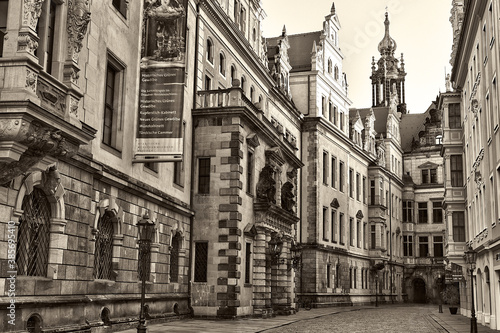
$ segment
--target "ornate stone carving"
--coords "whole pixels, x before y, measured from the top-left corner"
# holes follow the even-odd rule
[[[29,53],[33,55],[38,47],[38,42],[34,39],[36,38],[29,33],[25,33],[21,32],[19,33],[18,42],[18,51],[24,51]]]
[[[248,135],[246,139],[248,145],[249,145],[254,148],[258,147],[260,144],[260,142],[256,133],[252,133]]]
[[[42,80],[37,83],[37,96],[40,97],[43,106],[55,113],[61,116],[64,116],[66,107],[65,94],[59,90]]]
[[[72,97],[70,97],[69,113],[75,115],[73,116],[78,117],[78,108],[79,100]]]
[[[52,166],[47,169],[47,170],[42,173],[42,185],[48,193],[52,194],[53,196],[56,192],[58,187],[61,182],[61,178],[59,173],[57,170],[57,166]]]
[[[24,0],[23,3],[23,25],[28,25],[34,30],[36,30],[37,23],[42,11],[42,6],[45,0]]]
[[[68,0],[68,24],[67,28],[68,36],[68,44],[69,52],[73,57],[79,53],[83,45],[82,41],[85,36],[90,19],[91,14],[88,9],[88,0]]]
[[[356,218],[358,219],[362,219],[364,216],[361,210],[358,210],[357,215],[356,213]]]
[[[296,203],[295,198],[294,190],[294,186],[291,182],[287,181],[282,187],[281,192],[281,207],[285,210],[290,212],[294,212],[294,208]]]
[[[377,153],[377,164],[383,167],[385,167],[385,149],[383,143],[383,141],[379,141],[376,147]]]
[[[473,100],[472,98],[471,105],[471,109],[475,116],[477,117],[477,116],[479,109],[479,105],[478,100],[474,98]]]
[[[276,196],[276,182],[274,178],[275,171],[268,163],[261,171],[259,176],[259,180],[257,186],[257,197],[258,199],[267,201],[269,203],[276,203],[275,194]]]
[[[25,86],[26,88],[30,88],[32,91],[36,93],[36,87],[38,74],[34,72],[29,69],[26,69],[27,74],[26,75],[26,82]]]
[[[482,176],[480,171],[475,171],[475,175],[474,180],[476,183],[478,189],[481,189],[482,185],[483,185]]]
[[[335,198],[334,198],[331,203],[330,206],[333,208],[337,209],[341,206],[340,205],[337,199]]]
[[[55,157],[66,156],[70,156],[77,152],[78,146],[67,142],[62,136],[60,131],[55,129],[50,129],[33,123],[29,126],[29,130],[20,132],[24,134],[23,136],[17,135],[18,142],[29,148],[23,152],[18,161],[0,163],[0,184],[4,184],[10,181],[14,178],[28,171],[34,165],[42,160],[45,156],[49,155]]]

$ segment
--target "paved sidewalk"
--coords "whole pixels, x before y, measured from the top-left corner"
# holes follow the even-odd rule
[[[443,328],[448,332],[453,333],[470,333],[470,317],[466,317],[460,314],[452,315],[450,314],[449,309],[445,306],[443,306],[443,313],[439,313],[437,310],[429,316],[435,321]],[[499,333],[499,330],[493,330],[487,327],[482,325],[478,321],[477,327],[478,329],[478,333]]]
[[[366,309],[374,309],[374,306],[351,306],[349,307],[339,307],[312,309],[310,311],[302,310],[294,315],[286,316],[278,316],[266,319],[256,318],[245,318],[229,320],[205,319],[190,319],[178,320],[165,323],[148,325],[148,333],[245,333],[256,333],[291,324],[302,320],[313,319],[337,313],[353,311],[362,311]],[[446,307],[443,308],[443,313],[439,313],[437,305],[429,305],[429,319],[439,331],[453,333],[468,333],[470,330],[470,319],[459,314],[455,315],[451,315]],[[500,331],[490,329],[478,323],[478,333],[499,333]],[[411,305],[405,304],[399,305],[382,305],[378,308],[383,311],[384,308],[397,307],[411,307]],[[120,332],[125,333],[136,333],[136,323],[131,328]],[[411,332],[410,328],[407,333]]]

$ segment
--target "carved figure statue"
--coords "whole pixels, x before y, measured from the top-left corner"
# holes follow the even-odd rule
[[[281,192],[281,207],[285,210],[291,212],[292,213],[296,203],[295,198],[293,191],[294,186],[291,182],[287,181],[283,186]]]
[[[259,181],[258,181],[256,190],[257,192],[257,198],[263,200],[267,201],[269,203],[276,203],[275,194],[276,196],[276,182],[274,176],[275,171],[270,165],[266,165],[261,171],[259,177]]]

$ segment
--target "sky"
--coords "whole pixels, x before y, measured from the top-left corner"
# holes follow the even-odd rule
[[[390,34],[397,44],[395,55],[398,59],[404,53],[406,75],[406,102],[409,113],[421,113],[426,111],[430,104],[440,92],[445,92],[445,73],[451,73],[450,58],[452,42],[452,28],[449,20],[452,0],[336,0],[335,3],[336,13],[340,21],[339,44],[344,55],[343,70],[347,75],[349,87],[349,96],[353,103],[351,107],[363,108],[371,106],[371,84],[370,80],[372,56],[377,60],[381,57],[377,48],[384,35],[384,25],[386,6],[389,14],[390,26]],[[263,37],[274,37],[280,35],[284,24],[288,35],[321,30],[325,16],[329,15],[332,5],[332,0],[262,0],[262,4],[267,16],[263,23]]]

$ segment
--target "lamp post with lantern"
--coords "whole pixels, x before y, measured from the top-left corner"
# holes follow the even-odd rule
[[[474,269],[475,270],[476,266],[477,252],[472,249],[472,246],[469,246],[467,251],[465,251],[465,253],[464,258],[466,263],[469,267],[471,281],[470,279],[471,295],[471,323],[470,332],[473,333],[477,333],[477,319],[475,315],[474,297],[473,274]]]
[[[139,324],[137,327],[137,333],[147,333],[147,328],[145,322],[145,287],[150,271],[150,249],[152,238],[154,233],[155,225],[153,221],[151,221],[147,213],[144,214],[142,219],[137,222],[139,241],[138,239],[139,247],[139,259],[138,263],[139,267],[139,276],[141,280],[141,306],[140,311]]]

